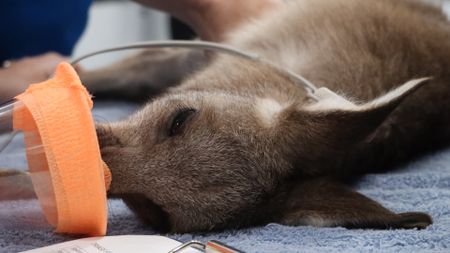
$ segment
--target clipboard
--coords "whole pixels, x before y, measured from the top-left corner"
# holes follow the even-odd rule
[[[95,237],[80,239],[22,252],[23,253],[203,253],[243,253],[243,252],[226,245],[218,241],[211,241],[204,243],[197,241],[191,241],[183,243],[167,237],[151,235],[124,235],[120,236],[113,236]]]

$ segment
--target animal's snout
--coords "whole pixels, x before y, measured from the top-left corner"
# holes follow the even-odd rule
[[[101,156],[104,162],[109,166],[113,166],[114,165],[113,158],[118,155],[118,147],[120,147],[120,142],[116,136],[114,135],[112,130],[110,126],[108,125],[96,125],[96,129],[98,141],[100,149]]]
[[[96,128],[97,136],[100,149],[111,146],[119,146],[121,145],[120,141],[115,135],[112,130],[111,126],[108,125],[98,124],[97,123]]]

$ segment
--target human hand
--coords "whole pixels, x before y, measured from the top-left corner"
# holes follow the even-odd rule
[[[44,81],[49,78],[54,71],[57,65],[62,61],[67,60],[66,58],[59,54],[51,52],[36,56],[24,58],[11,62],[11,65],[0,70],[0,101],[3,102],[8,101],[25,90],[30,84]]]
[[[223,40],[226,34],[247,20],[279,7],[283,4],[283,0],[163,0],[134,0],[149,7],[158,9],[168,13],[190,25],[197,33],[204,40],[218,41]]]

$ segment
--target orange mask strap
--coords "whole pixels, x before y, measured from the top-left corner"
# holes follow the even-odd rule
[[[107,223],[107,205],[106,192],[111,180],[111,175],[101,159],[95,128],[91,112],[93,104],[89,94],[81,83],[77,74],[69,63],[61,63],[58,67],[54,77],[42,83],[33,84],[23,93],[15,97],[26,106],[15,108],[13,116],[14,129],[24,132],[29,168],[31,175],[37,171],[47,171],[50,176],[48,181],[49,185],[39,184],[37,180],[33,180],[34,186],[47,220],[56,227],[56,231],[61,233],[84,234],[95,236],[105,235]],[[28,152],[33,145],[42,145],[45,152],[38,155]],[[53,210],[48,206],[56,206]],[[55,201],[49,205],[48,201]]]

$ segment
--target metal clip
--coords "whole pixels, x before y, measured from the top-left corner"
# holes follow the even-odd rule
[[[207,253],[245,253],[242,251],[240,251],[232,247],[225,245],[225,244],[215,240],[210,241],[205,244],[202,243],[198,241],[193,240],[188,242],[187,242],[169,251],[169,253],[182,253],[182,251],[188,248],[193,248],[201,251]]]

